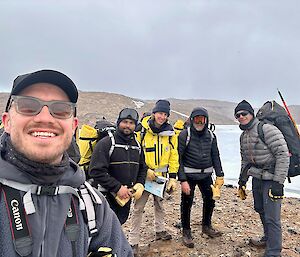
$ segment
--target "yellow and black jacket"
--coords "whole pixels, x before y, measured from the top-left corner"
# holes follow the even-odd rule
[[[154,132],[150,125],[152,121],[150,117],[146,117],[142,122],[142,127],[141,131],[137,132],[137,140],[140,142],[144,152],[145,157],[145,161],[148,167],[156,171],[158,175],[166,175],[161,173],[161,171],[167,171],[170,178],[175,178],[178,171],[179,166],[178,147],[178,139],[174,131],[172,126],[168,123],[163,124],[161,128],[158,131]]]

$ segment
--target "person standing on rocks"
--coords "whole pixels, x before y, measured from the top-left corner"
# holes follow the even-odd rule
[[[287,144],[282,133],[278,128],[271,124],[264,124],[262,128],[265,136],[265,143],[259,138],[258,131],[259,120],[254,115],[254,109],[246,100],[242,100],[236,107],[234,111],[235,118],[238,120],[240,128],[243,132],[240,137],[241,167],[241,171],[238,184],[239,184],[238,195],[242,200],[246,199],[246,184],[249,176],[252,176],[252,189],[254,201],[254,209],[260,216],[264,232],[264,236],[258,239],[254,238],[250,238],[250,244],[259,247],[266,247],[264,257],[271,256],[281,256],[282,244],[281,215],[281,204],[284,192],[284,182],[288,173],[289,163],[289,154]]]
[[[102,139],[97,143],[93,152],[89,168],[89,175],[94,180],[93,184],[100,185],[107,200],[119,219],[120,223],[123,224],[127,221],[129,214],[131,202],[131,196],[137,200],[142,194],[146,177],[147,167],[145,163],[144,154],[136,138],[134,133],[138,120],[139,116],[136,110],[130,108],[126,108],[120,111],[117,122],[117,131],[113,134],[111,133]]]
[[[177,183],[176,176],[179,167],[177,146],[178,148],[178,139],[171,124],[167,121],[170,114],[170,103],[166,100],[158,100],[152,112],[152,116],[146,117],[142,120],[142,127],[137,135],[144,151],[146,164],[149,168],[147,172],[147,180],[152,181],[156,180],[158,176],[169,176],[169,180],[166,189],[167,192],[171,192],[176,190]],[[129,236],[129,241],[133,249],[135,256],[138,256],[138,246],[140,238],[140,227],[145,206],[151,193],[145,190],[141,198],[135,202],[134,209],[132,215],[132,227]],[[166,215],[163,204],[163,199],[153,194],[154,200],[155,224],[156,240],[169,240],[173,238],[166,229],[164,220]]]
[[[193,248],[194,244],[191,233],[190,218],[191,220],[191,209],[193,202],[195,187],[198,186],[202,194],[203,202],[202,232],[212,238],[221,236],[221,232],[215,230],[212,226],[212,218],[215,201],[213,198],[213,190],[219,190],[224,183],[224,175],[221,163],[216,137],[211,130],[208,129],[209,117],[206,108],[198,107],[193,109],[190,116],[190,126],[182,131],[179,135],[178,142],[179,161],[180,165],[178,175],[178,180],[181,181],[181,188],[182,192],[181,197],[181,218],[183,238],[183,243],[186,247]],[[214,169],[217,177],[214,186],[213,184],[212,175]]]
[[[63,73],[53,70],[38,70],[38,71],[18,76],[14,81],[13,85],[2,119],[4,126],[4,132],[0,138],[0,256],[41,256],[45,257],[62,256],[86,257],[89,253],[93,256],[100,256],[101,246],[119,256],[132,257],[132,250],[123,232],[120,224],[116,216],[101,193],[91,187],[89,183],[85,181],[85,174],[74,161],[69,158],[67,151],[78,123],[78,119],[76,115],[76,105],[78,98],[78,91],[73,81]]]

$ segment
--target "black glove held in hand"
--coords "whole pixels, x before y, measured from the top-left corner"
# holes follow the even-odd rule
[[[270,196],[272,200],[283,199],[284,193],[284,185],[279,183],[280,182],[273,181],[271,185],[271,188],[269,190],[269,196]]]

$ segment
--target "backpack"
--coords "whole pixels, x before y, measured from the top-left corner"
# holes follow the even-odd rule
[[[103,119],[104,120],[98,121],[96,122],[95,127],[92,127],[86,124],[83,125],[81,129],[79,134],[79,138],[78,142],[81,158],[79,162],[79,166],[87,173],[88,171],[91,158],[94,148],[99,140],[110,134],[113,134],[116,129],[115,125]]]
[[[111,141],[111,146],[109,152],[109,157],[111,156],[115,148],[115,147],[122,148],[127,149],[125,150],[131,149],[138,150],[140,155],[141,147],[139,143],[134,136],[137,146],[131,146],[119,144],[115,143],[114,133],[116,129],[115,125],[105,120],[97,121],[94,128],[88,125],[83,125],[80,132],[79,141],[79,146],[81,157],[79,164],[82,167],[86,174],[87,178],[89,177],[88,174],[89,166],[93,151],[97,143],[104,137],[109,136]]]
[[[210,133],[211,137],[211,144],[212,142],[215,137],[214,133],[213,133],[215,130],[215,125],[212,123],[210,123],[208,127],[208,132]],[[188,125],[187,130],[186,144],[186,148],[187,147],[190,141],[191,135],[190,125],[189,127]]]
[[[295,176],[300,175],[300,139],[298,135],[297,130],[294,125],[291,119],[284,108],[275,101],[268,101],[259,109],[256,116],[260,121],[258,125],[258,134],[260,139],[265,143],[265,141],[263,129],[263,125],[267,123],[276,126],[282,133],[287,144],[289,150],[290,156],[290,163],[288,173],[288,180],[290,184],[290,178]]]
[[[44,186],[32,184],[23,184],[18,182],[0,178],[0,200],[2,194],[4,195],[5,205],[7,210],[14,246],[17,253],[21,256],[27,256],[32,252],[33,242],[27,220],[27,216],[36,212],[36,209],[32,199],[32,194],[54,196],[61,194],[71,194],[71,204],[65,222],[65,228],[66,234],[72,245],[73,256],[76,256],[76,242],[79,236],[80,226],[77,217],[77,211],[82,212],[84,220],[88,228],[89,233],[88,244],[90,244],[91,239],[99,233],[96,224],[96,204],[103,204],[101,199],[95,190],[86,180],[79,188],[74,188],[70,186],[61,185],[55,186]],[[79,210],[76,208],[74,201],[76,197],[79,202]],[[24,196],[21,199],[20,191],[26,192]],[[13,201],[15,205],[11,204]]]

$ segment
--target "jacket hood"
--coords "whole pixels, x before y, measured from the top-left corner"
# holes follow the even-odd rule
[[[160,133],[159,131],[158,135],[163,136],[171,136],[175,135],[174,129],[173,129],[172,125],[167,122],[163,124]],[[153,134],[157,134],[158,133],[153,132],[149,124],[149,122],[152,117],[153,116],[148,116],[150,117],[145,117],[142,121],[142,126],[149,132]]]
[[[192,124],[192,121],[195,116],[205,116],[207,118],[206,121],[206,126],[208,126],[209,122],[209,117],[208,112],[205,108],[201,107],[197,107],[193,109],[190,115],[190,124]]]

